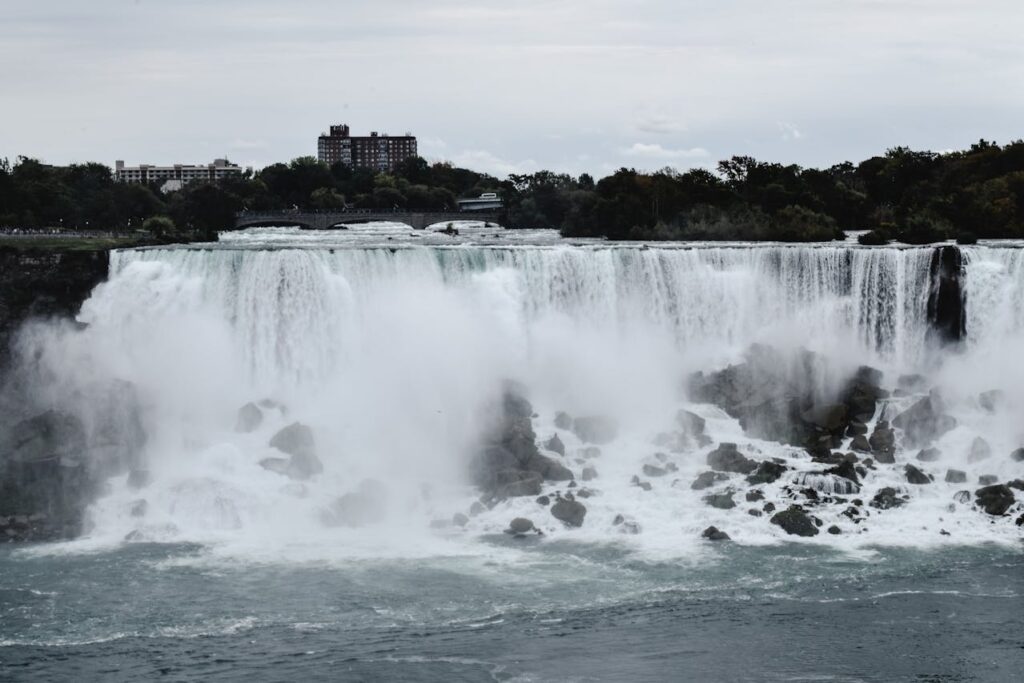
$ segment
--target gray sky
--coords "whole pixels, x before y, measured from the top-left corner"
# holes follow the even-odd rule
[[[846,159],[859,160],[897,144],[936,150],[962,148],[982,137],[1003,142],[1024,137],[1024,0],[386,0],[0,0],[0,157],[24,154],[55,163],[89,160],[136,163],[206,162],[218,155],[254,167],[316,152],[316,137],[332,123],[349,122],[355,134],[410,131],[419,137],[420,155],[502,175],[545,168],[603,175],[618,167],[707,166],[736,153],[818,167]]]

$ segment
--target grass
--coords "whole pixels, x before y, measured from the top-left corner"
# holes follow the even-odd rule
[[[86,237],[71,235],[18,236],[12,235],[0,235],[0,249],[9,248],[21,251],[103,251],[152,243],[152,240],[142,239],[135,237]]]

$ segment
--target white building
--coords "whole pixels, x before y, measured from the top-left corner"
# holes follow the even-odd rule
[[[170,166],[156,166],[144,164],[128,168],[121,159],[115,162],[115,180],[124,183],[159,183],[163,191],[173,191],[189,183],[197,181],[214,181],[241,174],[243,169],[225,159],[216,159],[209,165],[191,165],[177,164]]]

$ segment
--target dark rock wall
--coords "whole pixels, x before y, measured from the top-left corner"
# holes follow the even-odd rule
[[[928,303],[928,317],[931,324],[932,337],[943,342],[958,342],[964,339],[966,334],[966,304],[965,293],[962,285],[963,267],[963,256],[956,246],[943,246],[937,248],[933,253],[930,271],[931,285]]]

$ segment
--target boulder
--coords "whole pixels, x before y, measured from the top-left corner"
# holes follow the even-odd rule
[[[557,434],[556,434],[543,443],[543,447],[548,450],[557,453],[563,457],[565,454],[565,446]]]
[[[587,466],[583,469],[581,477],[583,481],[590,481],[596,478],[598,475],[596,468]]]
[[[1015,462],[1024,462],[1024,447],[1018,448],[1011,452],[1010,459]]]
[[[660,477],[665,476],[668,472],[666,469],[652,465],[648,464],[643,464],[642,470],[644,475],[650,477]]]
[[[728,475],[719,472],[707,471],[698,475],[698,476],[691,486],[692,490],[702,490],[710,487],[719,482],[724,481],[729,479]]]
[[[733,472],[743,474],[750,474],[757,468],[758,463],[745,457],[739,452],[735,443],[721,443],[717,448],[709,453],[707,457],[707,464],[714,470],[725,472]]]
[[[852,439],[850,448],[856,451],[870,453],[872,450],[870,443],[867,437],[862,434],[858,434]]]
[[[532,532],[539,532],[532,521],[526,518],[517,517],[512,520],[504,533],[520,537]]]
[[[841,530],[838,526],[834,525],[831,525],[827,530],[828,533],[832,535],[839,535],[841,534]]]
[[[756,470],[745,478],[749,484],[755,485],[773,483],[783,476],[788,469],[785,465],[769,461],[763,461],[757,465]]]
[[[911,447],[920,446],[925,446],[946,433],[956,427],[957,423],[955,419],[944,413],[944,405],[937,392],[932,392],[928,397],[922,398],[905,411],[896,416],[892,421],[892,425],[903,431],[906,445]]]
[[[958,503],[965,505],[971,503],[971,495],[970,491],[965,490],[961,490],[954,493],[953,499]]]
[[[805,537],[814,537],[820,532],[814,522],[801,506],[797,505],[792,505],[787,509],[777,513],[771,517],[770,522],[775,525],[780,526],[787,534]]]
[[[375,480],[370,479],[362,481],[356,490],[345,494],[333,502],[324,518],[325,522],[331,526],[359,527],[379,523],[385,519],[387,512],[387,495],[386,486]]]
[[[702,447],[711,443],[705,432],[706,426],[706,422],[704,418],[690,411],[680,409],[676,415],[676,422],[683,431],[684,435],[695,442],[698,446]]]
[[[746,492],[745,496],[745,500],[749,502],[756,502],[764,499],[764,495],[762,491],[758,489],[754,489]]]
[[[905,501],[893,487],[885,487],[880,490],[872,499],[869,504],[872,507],[882,510],[897,508],[903,505]]]
[[[846,435],[850,437],[862,436],[866,436],[869,430],[867,424],[861,422],[853,421],[847,426]]]
[[[1005,401],[1005,393],[997,389],[984,392],[978,395],[978,402],[981,407],[990,413],[994,413]]]
[[[307,480],[318,474],[323,473],[323,465],[317,456],[311,452],[302,452],[291,455],[288,465],[287,474],[290,478],[301,481]]]
[[[724,541],[731,540],[729,535],[713,526],[710,526],[704,530],[701,535],[704,539],[712,541]]]
[[[924,462],[933,462],[938,461],[941,457],[941,452],[938,448],[931,447],[920,450],[916,456],[916,460]]]
[[[999,479],[997,475],[991,474],[984,475],[980,475],[978,478],[978,483],[983,486],[989,486],[997,483]]]
[[[573,422],[572,418],[568,413],[561,411],[556,413],[554,421],[556,428],[563,430],[571,430]]]
[[[1005,514],[1015,501],[1015,497],[1011,489],[1005,485],[991,485],[975,490],[976,504],[984,510],[987,514],[996,516]]]
[[[860,481],[854,463],[848,460],[845,460],[834,467],[825,470],[825,473],[833,475],[847,479],[859,485]]]
[[[967,480],[966,472],[954,469],[948,469],[945,476],[945,482],[950,483],[965,483]]]
[[[468,524],[469,520],[468,516],[462,513],[458,512],[453,515],[451,522],[453,526],[464,527]]]
[[[573,420],[572,431],[584,443],[603,445],[611,442],[617,437],[618,429],[617,422],[609,417],[602,416],[579,417]]]
[[[583,524],[587,511],[585,506],[577,501],[564,498],[559,498],[551,507],[551,513],[555,518],[572,527],[579,527]]]
[[[891,464],[895,462],[894,456],[895,450],[895,434],[893,430],[886,421],[881,421],[876,426],[869,439],[869,444],[872,452],[875,456],[876,460],[884,464]]]
[[[648,482],[641,481],[638,476],[634,475],[631,479],[631,484],[640,488],[646,492],[652,491],[652,485]]]
[[[305,454],[315,454],[315,442],[311,428],[299,422],[295,422],[281,429],[271,439],[268,445],[288,455]]]
[[[270,457],[259,460],[259,465],[266,470],[282,475],[287,476],[288,472],[289,459],[280,457]]]
[[[813,407],[801,414],[802,421],[816,430],[831,433],[838,431],[841,435],[844,431],[848,422],[848,407],[843,404],[821,404]]]
[[[507,498],[523,496],[535,496],[541,493],[543,479],[541,475],[535,472],[518,470],[505,470],[495,474],[494,484],[490,489],[497,498]]]
[[[992,449],[988,442],[983,437],[977,436],[972,442],[968,454],[968,463],[975,463],[988,459],[992,454]]]
[[[707,495],[703,499],[704,503],[716,509],[732,509],[737,505],[733,499],[733,492],[729,491],[726,492]]]
[[[238,410],[235,427],[235,431],[239,433],[249,433],[254,431],[259,428],[263,421],[263,414],[261,409],[254,403],[251,402],[244,405]]]
[[[925,473],[913,465],[907,464],[904,469],[906,479],[908,483],[916,485],[922,485],[931,483],[934,478],[930,475]]]
[[[612,524],[617,528],[620,533],[635,535],[640,533],[641,529],[639,524],[634,520],[621,514],[617,514],[613,520]]]

